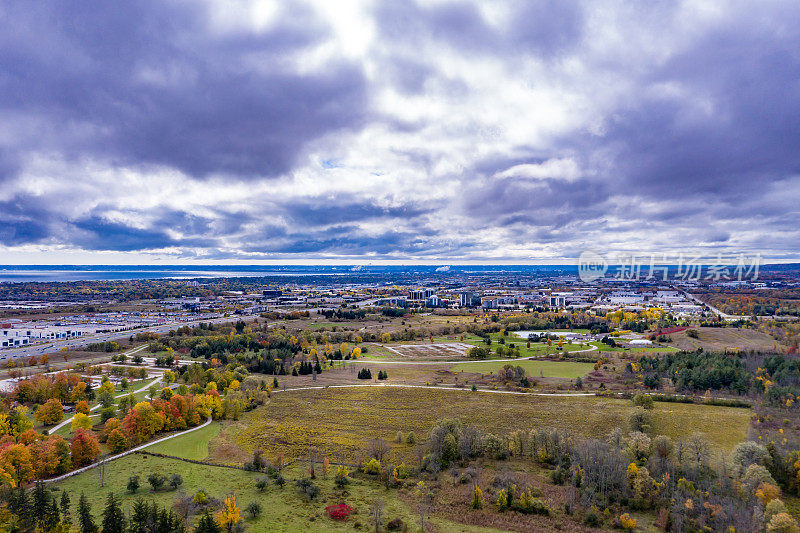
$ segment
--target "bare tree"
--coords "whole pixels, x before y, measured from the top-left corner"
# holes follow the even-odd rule
[[[373,501],[371,512],[371,517],[375,526],[375,532],[378,533],[382,524],[383,517],[384,501],[379,498]]]
[[[381,462],[383,462],[383,458],[389,451],[389,447],[387,443],[383,440],[379,438],[375,438],[370,441],[370,445],[369,449],[371,456]]]

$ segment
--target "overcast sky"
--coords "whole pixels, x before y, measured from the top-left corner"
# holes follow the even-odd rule
[[[696,1],[355,2],[213,1],[40,2],[0,0],[0,263],[255,262],[259,261],[556,262],[577,257],[581,250],[663,252],[759,252],[770,260],[797,260],[800,252],[800,2]]]

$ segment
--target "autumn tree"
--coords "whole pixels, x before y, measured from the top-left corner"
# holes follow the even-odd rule
[[[45,425],[51,425],[56,424],[63,419],[63,406],[59,400],[55,398],[51,398],[43,405],[36,410],[35,417],[37,421]]]
[[[109,449],[112,453],[119,453],[125,450],[128,446],[128,442],[124,434],[118,429],[113,429],[109,434],[107,440],[107,445]]]
[[[229,532],[233,531],[235,526],[242,520],[240,514],[236,501],[235,496],[231,496],[225,500],[221,509],[217,514],[217,520],[221,528]]]
[[[10,476],[13,486],[28,482],[33,479],[35,472],[32,460],[32,456],[29,448],[22,444],[12,444],[0,450],[0,467]]]
[[[71,424],[71,430],[73,433],[80,429],[87,430],[91,429],[92,423],[90,418],[87,414],[81,413],[76,413],[73,418]]]
[[[100,446],[97,438],[87,430],[83,429],[78,429],[75,435],[71,441],[71,457],[75,466],[80,466],[94,462],[100,454]]]

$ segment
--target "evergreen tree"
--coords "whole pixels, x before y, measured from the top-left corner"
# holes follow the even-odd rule
[[[221,533],[221,529],[215,520],[209,512],[206,510],[198,523],[194,533]]]
[[[49,502],[45,516],[43,521],[45,526],[46,530],[50,531],[54,529],[60,523],[61,519],[59,511],[58,503],[55,497],[50,497]]]
[[[40,481],[35,484],[33,492],[33,515],[38,522],[44,519],[48,509],[49,499],[49,495],[43,483]]]
[[[115,496],[113,492],[108,495],[106,507],[103,512],[102,525],[102,533],[125,533],[125,517],[118,499]]]
[[[60,507],[61,513],[63,517],[63,522],[68,525],[71,524],[70,498],[66,491],[62,491],[60,502]]]
[[[149,516],[149,509],[147,504],[141,499],[137,499],[133,505],[130,516],[129,523],[129,533],[147,533],[147,527]]]
[[[78,513],[79,533],[98,533],[98,529],[91,512],[91,507],[86,496],[82,493],[79,500],[78,509]]]
[[[32,504],[27,491],[20,485],[15,492],[13,499],[13,506],[9,501],[11,509],[19,518],[23,525],[31,525],[33,521]]]

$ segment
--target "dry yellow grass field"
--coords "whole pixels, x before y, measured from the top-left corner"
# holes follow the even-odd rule
[[[380,437],[391,444],[393,460],[413,460],[417,453],[416,447],[394,442],[398,433],[414,432],[417,442],[423,442],[433,424],[439,419],[457,417],[485,432],[504,434],[517,429],[556,428],[581,437],[602,437],[617,427],[626,427],[628,417],[634,408],[629,401],[591,396],[565,397],[514,395],[452,390],[363,387],[275,393],[267,405],[245,414],[240,421],[228,425],[211,446],[212,457],[222,460],[233,460],[232,450],[240,450],[244,456],[257,445],[273,456],[282,452],[286,458],[304,457],[311,448],[321,455],[352,461],[358,459],[370,439]],[[706,436],[719,451],[727,451],[746,438],[750,413],[749,409],[658,402],[654,411],[656,433],[663,433],[675,439],[697,432]]]

